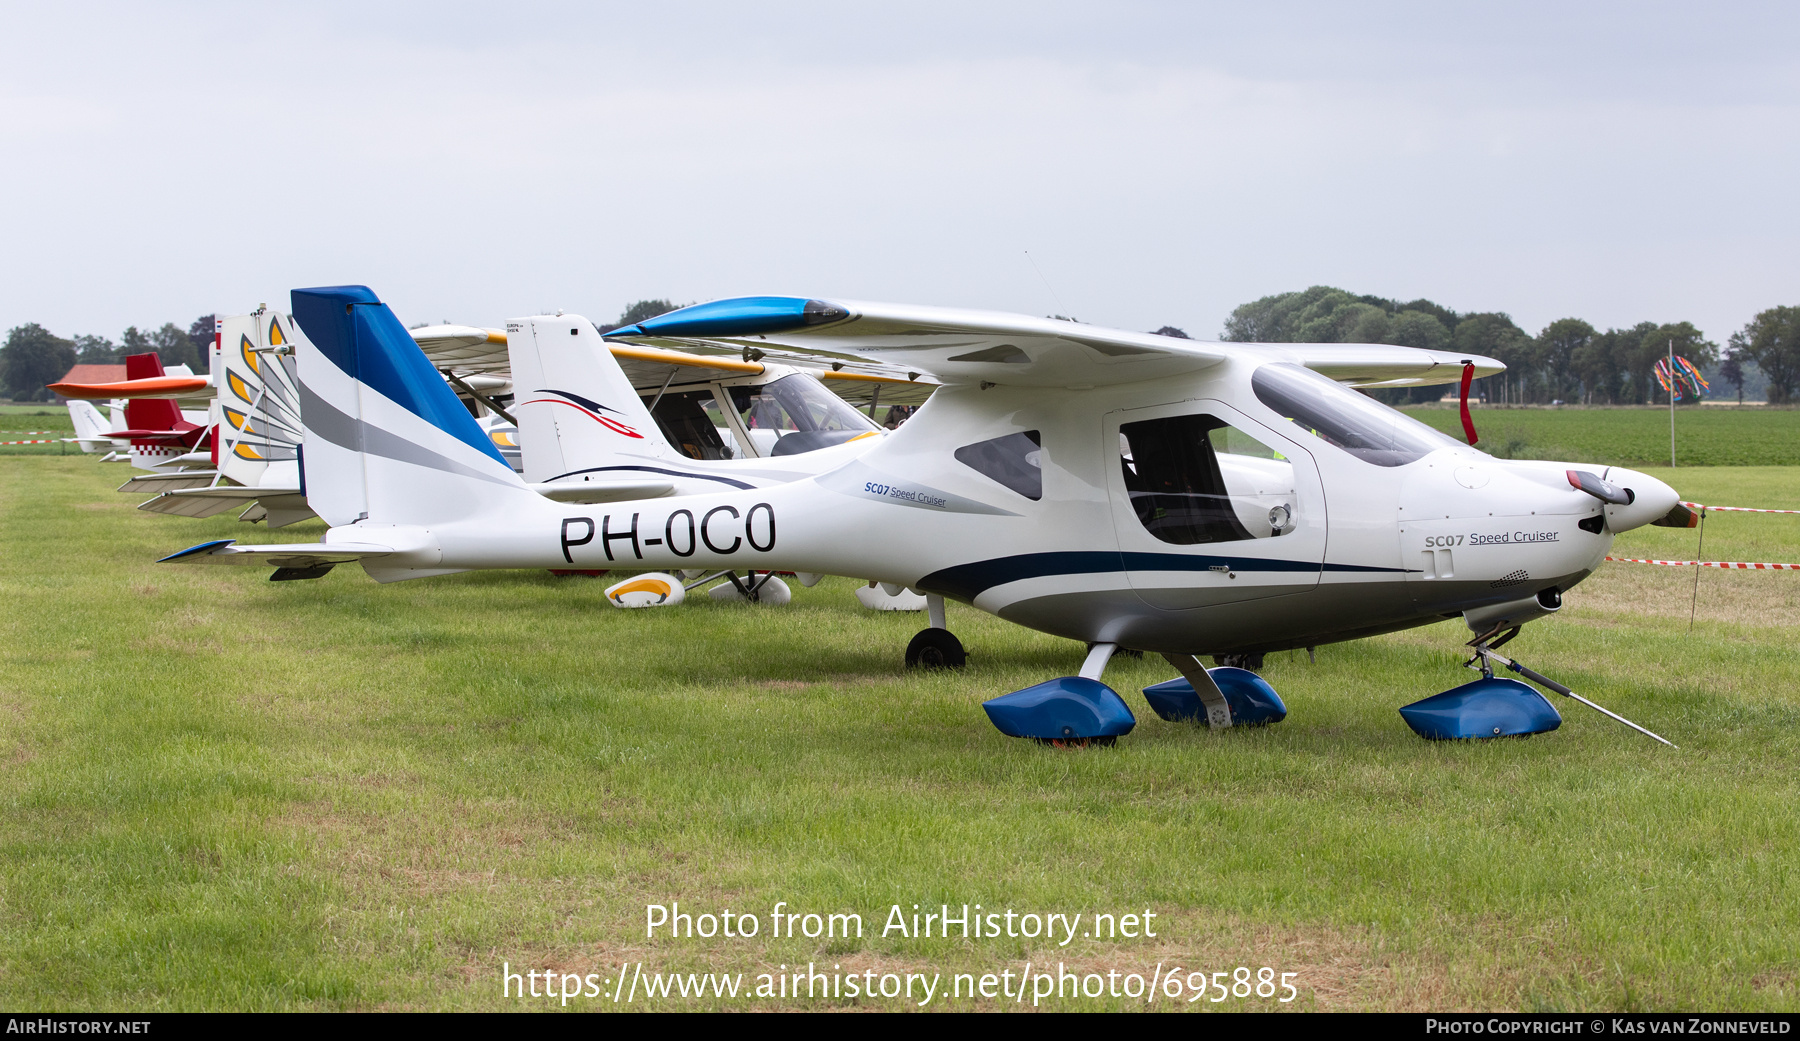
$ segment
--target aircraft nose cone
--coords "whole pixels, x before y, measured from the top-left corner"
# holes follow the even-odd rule
[[[1620,468],[1612,468],[1606,471],[1605,478],[1610,484],[1629,490],[1631,502],[1624,505],[1608,505],[1605,509],[1608,529],[1616,534],[1652,523],[1666,517],[1680,502],[1678,493],[1663,481],[1641,472]]]

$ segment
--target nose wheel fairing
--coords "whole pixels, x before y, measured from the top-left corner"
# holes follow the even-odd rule
[[[1523,736],[1555,730],[1562,724],[1562,717],[1543,695],[1523,682],[1505,678],[1485,677],[1400,708],[1403,719],[1418,735],[1431,740],[1447,740]]]

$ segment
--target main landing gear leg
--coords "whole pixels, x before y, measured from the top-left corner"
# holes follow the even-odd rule
[[[1193,654],[1166,654],[1162,656],[1178,670],[1191,686],[1205,708],[1207,725],[1211,729],[1229,728],[1233,722],[1229,704],[1224,695],[1205,667]]]
[[[930,627],[915,634],[906,651],[905,663],[908,668],[960,668],[966,665],[967,657],[962,644],[946,627],[945,601],[941,595],[927,594],[927,609]]]

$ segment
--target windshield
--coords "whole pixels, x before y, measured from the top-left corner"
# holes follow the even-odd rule
[[[763,385],[730,387],[729,395],[759,456],[798,454],[841,443],[861,436],[878,432],[882,429],[808,374],[796,373]]]
[[[1253,393],[1265,405],[1317,437],[1365,461],[1385,467],[1401,466],[1443,447],[1463,447],[1461,443],[1401,413],[1301,365],[1280,363],[1261,366],[1252,376]]]

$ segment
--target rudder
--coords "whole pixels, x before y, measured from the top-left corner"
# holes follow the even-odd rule
[[[309,505],[334,527],[366,519],[381,523],[426,524],[452,520],[488,510],[512,493],[532,496],[387,306],[364,285],[296,289],[291,293],[293,318],[305,334],[297,344],[299,391],[304,432],[303,470]]]
[[[573,472],[609,465],[623,455],[635,459],[668,458],[674,454],[641,398],[591,322],[577,315],[534,316],[507,323],[507,342],[515,389],[514,413],[518,418],[526,481],[548,482]]]

